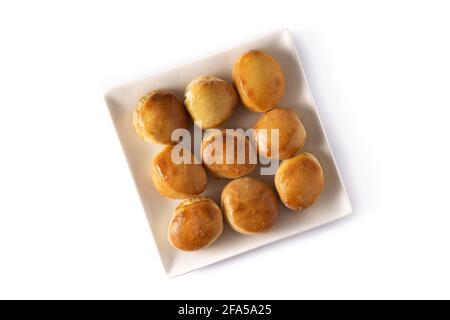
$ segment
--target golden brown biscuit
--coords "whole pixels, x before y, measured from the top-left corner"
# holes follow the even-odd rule
[[[223,219],[221,210],[213,200],[202,197],[196,197],[191,199],[187,199],[180,203],[173,214],[168,227],[168,239],[171,245],[176,248],[185,251],[192,251],[207,247],[219,238],[223,230]]]
[[[221,197],[221,203],[222,209],[227,220],[231,227],[236,231],[243,234],[255,234],[262,233],[270,229],[274,224],[278,217],[278,210],[276,197],[270,186],[263,182],[254,178],[248,177],[244,177],[232,181],[223,189]]]
[[[304,152],[297,156],[288,160],[284,160],[278,169],[275,176],[275,185],[281,200],[285,205],[287,207],[293,210],[300,210],[311,206],[318,198],[324,187],[324,181],[323,172],[320,164],[318,161],[312,154]]]
[[[231,117],[238,103],[238,97],[232,85],[225,81],[216,77],[210,76],[201,76],[191,81],[188,85],[185,92],[185,106],[196,124],[202,128],[211,128],[219,126]]]
[[[208,135],[206,135],[202,142],[202,152],[201,150],[203,164],[211,173],[217,177],[220,177],[234,179],[250,174],[256,167],[256,153],[248,138],[243,134],[238,131],[222,129],[224,130],[215,131]]]
[[[152,165],[152,179],[156,188],[162,195],[172,199],[177,199],[188,198],[200,194],[206,189],[207,183],[207,176],[204,168],[190,151],[177,145],[178,146],[167,146],[153,158]],[[189,158],[190,164],[184,163],[175,164],[171,156],[173,148],[177,148],[175,152],[180,148],[180,155]],[[193,162],[197,160],[197,164]]]
[[[255,132],[255,138],[259,154],[264,157],[283,160],[291,157],[299,150],[303,147],[306,137],[306,132],[302,123],[296,114],[291,110],[287,108],[274,108],[260,117],[254,126]],[[274,143],[271,138],[273,129],[279,129],[278,144]],[[278,156],[274,153],[278,148]]]
[[[174,130],[180,128],[187,128],[188,122],[186,113],[180,102],[174,94],[165,90],[157,90],[149,93],[140,99],[133,113],[133,124],[139,137],[144,140],[164,144],[172,144],[177,142],[171,141],[171,135]]]
[[[282,70],[278,62],[270,55],[262,51],[254,50],[250,50],[242,55],[237,61],[234,66],[232,76],[234,84],[245,107],[254,112],[265,112],[276,106],[283,96],[285,91],[285,78]]]

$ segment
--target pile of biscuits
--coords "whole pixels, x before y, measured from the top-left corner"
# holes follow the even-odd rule
[[[172,92],[164,90],[152,91],[140,99],[133,113],[133,124],[140,138],[167,146],[153,158],[151,174],[154,185],[161,195],[171,199],[183,199],[173,212],[168,228],[168,239],[172,246],[183,251],[194,251],[208,246],[222,235],[224,218],[235,232],[252,235],[266,232],[276,223],[278,216],[278,198],[287,207],[295,211],[309,207],[317,200],[324,187],[324,179],[320,162],[311,154],[306,152],[300,153],[306,138],[305,128],[295,112],[288,108],[276,106],[285,93],[285,79],[282,69],[274,57],[260,50],[250,50],[239,57],[233,68],[232,75],[233,85],[224,80],[209,75],[196,78],[186,86],[184,106]],[[231,117],[240,102],[250,111],[263,113],[253,127],[256,152],[260,158],[283,160],[276,172],[274,179],[277,196],[270,186],[261,180],[248,176],[257,165],[249,160],[254,147],[247,137],[221,129],[203,138],[201,149],[201,159],[196,159],[190,150],[182,147],[171,139],[173,130],[188,127],[190,118],[202,129],[218,128]],[[240,138],[245,140],[245,161],[236,161],[237,153],[233,152],[234,161],[230,161],[225,146],[222,153],[224,160],[218,163],[211,160],[216,141],[225,140],[237,145]],[[222,191],[220,206],[211,199],[200,196],[207,187],[208,180],[206,170],[218,178],[232,179]],[[187,163],[175,163],[171,158],[175,147],[180,148],[182,156],[191,160]],[[278,129],[278,139],[272,139],[270,131]]]

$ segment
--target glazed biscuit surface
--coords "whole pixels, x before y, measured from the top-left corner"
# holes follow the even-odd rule
[[[249,177],[244,177],[230,182],[223,190],[221,198],[221,205],[225,216],[231,227],[237,232],[245,234],[254,234],[266,232],[274,225],[278,217],[278,210],[276,197],[269,185],[257,179]]]
[[[203,140],[201,150],[203,164],[214,176],[233,179],[241,177],[249,174],[256,168],[256,153],[248,138],[239,132],[227,133],[225,129],[208,135]]]
[[[180,102],[174,94],[169,91],[163,90],[157,90],[151,92],[140,99],[133,113],[133,124],[137,133],[141,139],[148,141],[164,144],[171,144],[176,143],[171,140],[172,131],[181,128],[187,128],[188,122],[186,113]]]
[[[224,80],[211,76],[201,76],[191,81],[188,85],[185,92],[185,105],[193,120],[199,127],[207,129],[219,126],[231,117],[238,103],[238,98],[233,86]]]
[[[270,55],[262,51],[256,50],[250,50],[242,55],[234,65],[232,76],[234,84],[245,107],[254,112],[265,112],[276,106],[283,96],[285,91],[285,78],[282,70],[278,62]]]
[[[257,145],[259,154],[264,157],[283,160],[291,157],[299,150],[303,147],[306,139],[306,132],[302,123],[294,111],[288,108],[282,108],[278,107],[273,109],[261,116],[254,126],[255,132],[255,138]],[[274,129],[278,130],[278,144],[276,141],[272,141],[272,130]],[[273,151],[277,151],[278,154],[274,153]]]
[[[311,154],[306,152],[288,160],[284,160],[278,169],[275,176],[275,185],[280,198],[286,207],[297,211],[311,206],[319,197],[324,187],[324,180],[322,168],[318,160]]]
[[[172,216],[168,230],[168,239],[172,246],[183,251],[192,251],[207,247],[215,241],[221,234],[223,230],[223,218],[221,210],[213,200],[206,198],[199,197],[192,199],[188,199],[182,202],[176,209]]]
[[[195,156],[188,150],[182,147],[180,154],[187,154],[190,159],[190,163],[183,163],[177,164],[172,161],[172,150],[177,146],[168,146],[153,158],[152,164],[152,176],[153,182],[157,190],[164,196],[174,199],[188,198],[200,194],[206,189],[207,183],[207,176],[204,168],[199,162],[195,163]]]

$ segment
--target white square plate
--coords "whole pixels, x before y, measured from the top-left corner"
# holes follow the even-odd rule
[[[214,263],[267,244],[308,230],[351,214],[351,205],[335,162],[302,68],[295,45],[288,31],[282,30],[250,42],[238,45],[230,49],[184,66],[118,87],[106,93],[106,101],[131,170],[164,267],[169,276],[176,276]],[[280,204],[280,217],[274,227],[266,234],[255,236],[247,236],[236,233],[226,225],[223,235],[210,247],[193,253],[180,252],[171,247],[167,239],[167,228],[171,214],[180,201],[167,199],[159,195],[152,183],[150,173],[151,159],[163,146],[147,143],[138,138],[132,125],[132,111],[139,98],[153,89],[169,89],[176,93],[182,102],[185,86],[194,78],[201,75],[213,75],[231,81],[231,72],[233,64],[241,53],[250,49],[262,49],[274,56],[280,63],[286,78],[286,93],[279,105],[291,108],[297,112],[304,125],[308,135],[304,150],[312,153],[318,158],[324,170],[325,188],[320,198],[313,206],[298,213],[289,210]],[[250,112],[240,105],[232,118],[222,126],[226,128],[250,128],[261,114]],[[204,195],[212,197],[219,204],[221,190],[229,180],[209,177],[209,183]],[[273,175],[260,177],[273,186]],[[259,177],[259,167],[252,174]]]

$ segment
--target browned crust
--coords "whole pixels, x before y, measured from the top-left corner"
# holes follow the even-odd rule
[[[233,67],[232,76],[234,85],[241,99],[242,104],[251,111],[256,112],[265,112],[276,106],[283,96],[285,91],[285,78],[282,70],[275,58],[263,51],[259,50],[250,50],[241,55]],[[259,63],[248,63],[252,60]]]
[[[252,145],[247,137],[242,137],[245,138],[245,159],[246,163],[240,164],[237,163],[237,149],[238,147],[237,138],[234,138],[234,163],[225,163],[226,152],[226,148],[224,143],[223,153],[224,156],[222,164],[216,163],[208,163],[211,159],[212,155],[207,154],[207,147],[212,144],[218,135],[218,133],[206,135],[202,142],[201,150],[202,160],[204,165],[214,176],[219,177],[233,179],[239,178],[247,175],[251,173],[256,167],[256,163],[250,163],[250,152],[255,152]],[[227,135],[226,129],[221,129],[220,133],[222,136],[223,142],[225,143]]]
[[[139,137],[144,140],[162,144],[170,144],[177,143],[171,140],[171,134],[176,129],[188,127],[188,121],[186,113],[181,103],[175,95],[171,91],[165,90],[156,90],[147,94],[140,98],[133,112],[132,122]]]
[[[224,189],[221,196],[221,206],[227,221],[234,230],[240,233],[247,234],[258,234],[268,231],[274,224],[278,217],[278,208],[275,194],[270,186],[260,180],[249,177],[244,177],[230,182]]]
[[[311,206],[317,201],[324,188],[324,179],[322,167],[316,157],[309,153],[305,152],[293,158],[283,161],[276,173],[275,178],[275,185],[280,198],[285,206],[293,210],[298,211]]]
[[[185,251],[195,251],[209,246],[219,238],[223,230],[223,219],[221,210],[213,200],[202,197],[196,197],[191,199],[187,199],[180,203],[173,214],[168,229],[168,240],[171,245],[177,249]]]
[[[194,163],[195,156],[188,150],[183,148],[183,152],[189,152],[191,159],[191,164],[176,164],[172,162],[171,153],[175,146],[167,146],[153,158],[152,165],[152,179],[155,187],[161,195],[173,199],[179,199],[192,197],[200,194],[207,188],[207,177],[206,172],[202,165],[198,163]]]

